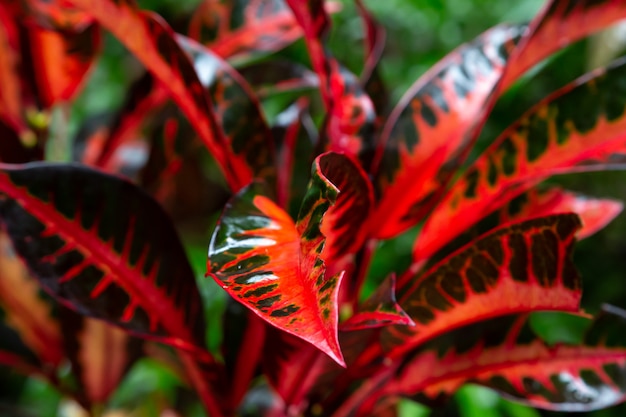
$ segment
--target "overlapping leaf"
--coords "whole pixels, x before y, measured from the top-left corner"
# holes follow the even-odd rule
[[[105,0],[94,3],[89,0],[67,0],[76,8],[90,15],[124,44],[134,55],[167,89],[172,99],[177,103],[217,162],[231,188],[236,191],[249,182],[253,173],[245,160],[245,156],[238,155],[232,148],[216,120],[209,97],[205,93],[192,64],[178,45],[171,29],[157,16],[139,11],[131,0],[117,2]]]
[[[626,16],[626,7],[618,1],[570,0],[553,0],[531,23],[527,30],[521,27],[507,29],[515,32],[489,41],[488,37],[496,35],[498,28],[489,32],[472,47],[461,47],[457,53],[452,53],[419,80],[398,105],[389,118],[377,156],[378,176],[377,186],[385,195],[379,213],[390,213],[392,208],[398,211],[377,234],[383,237],[394,236],[424,217],[433,206],[450,177],[450,169],[459,166],[499,95],[525,71],[559,49]],[[410,186],[415,187],[410,199],[404,201],[398,197]],[[401,208],[395,209],[396,201],[402,201]],[[519,42],[519,48],[513,49],[514,44]],[[484,42],[483,49],[478,45]]]
[[[373,227],[379,237],[391,237],[403,231],[426,214],[433,204],[432,197],[441,190],[443,178],[439,176],[439,171],[444,164],[457,158],[466,138],[467,131],[471,127],[501,75],[511,50],[522,34],[524,26],[503,26],[489,30],[471,43],[462,46],[448,55],[415,83],[392,112],[385,126],[374,164],[377,175],[377,187],[382,196]]]
[[[410,356],[398,367],[395,379],[387,382],[382,391],[386,393],[413,395],[434,399],[451,394],[464,383],[471,382],[491,387],[510,397],[536,407],[570,412],[587,411],[610,406],[623,401],[626,396],[626,350],[622,337],[626,324],[625,312],[609,307],[591,322],[581,345],[558,344],[551,347],[537,337],[528,326],[525,316],[503,318],[486,322],[470,328],[461,329],[438,342],[439,347],[431,346]]]
[[[598,71],[571,84],[537,105],[506,130],[457,182],[442,200],[433,214],[427,220],[414,248],[414,257],[416,261],[428,258],[444,244],[487,214],[550,175],[571,172],[601,169],[614,165],[622,165],[626,142],[626,119],[624,115],[625,104],[622,100],[626,87],[622,81],[626,73],[626,60],[621,60],[606,71]]]
[[[62,309],[61,320],[65,342],[66,351],[72,365],[72,372],[76,379],[81,401],[88,405],[105,404],[109,397],[118,386],[125,373],[140,356],[142,343],[140,339],[133,338],[125,331],[102,321],[85,317],[67,309]]]
[[[440,262],[425,273],[412,276],[409,272],[399,284],[398,299],[401,306],[416,323],[415,327],[401,327],[385,329],[382,334],[384,343],[393,347],[392,356],[397,356],[411,348],[443,332],[474,322],[512,313],[542,310],[576,311],[579,307],[582,286],[571,259],[576,232],[580,227],[580,221],[575,214],[563,214],[529,220],[502,227],[460,250]]]
[[[395,274],[392,274],[381,283],[376,290],[358,309],[356,313],[340,326],[340,330],[345,331],[357,330],[369,328],[373,328],[391,325],[407,325],[412,326],[415,324],[407,314],[402,309],[396,300],[396,279]]]
[[[190,36],[208,46],[216,54],[225,59],[240,60],[247,59],[255,55],[275,52],[290,44],[302,36],[302,32],[293,15],[281,0],[255,0],[239,2],[235,2],[229,8],[209,0],[201,3],[193,16],[190,27]],[[243,23],[237,27],[230,27],[235,19],[227,14],[235,8],[243,8]]]
[[[323,215],[336,200],[338,191],[336,187],[314,170],[314,175],[296,223],[264,193],[262,185],[256,182],[245,188],[229,202],[211,240],[208,266],[209,274],[235,298],[271,324],[311,343],[339,363],[344,363],[337,340],[337,292],[342,275],[327,276],[321,255],[325,239],[320,230]]]
[[[357,77],[352,74],[340,65],[325,49],[325,40],[329,27],[329,17],[324,8],[324,2],[320,0],[304,2],[296,0],[286,0],[293,12],[296,19],[304,31],[304,35],[312,65],[319,78],[321,95],[327,112],[327,117],[325,121],[324,137],[328,142],[327,150],[342,152],[354,157],[359,157],[367,168],[372,160],[373,142],[373,131],[376,116],[374,106],[371,100],[363,90]]]
[[[28,348],[36,354],[42,364],[55,367],[60,364],[64,356],[64,350],[58,321],[52,316],[52,305],[41,297],[39,285],[35,279],[31,277],[24,265],[14,252],[8,236],[4,233],[0,233],[0,305],[5,311],[3,322],[17,331],[21,339]]]
[[[598,199],[589,197],[557,188],[551,188],[544,191],[533,189],[513,200],[505,207],[500,210],[500,222],[505,223],[526,218],[540,217],[553,214],[571,212],[578,214],[581,220],[582,226],[576,235],[578,239],[583,239],[595,233],[603,228],[623,210],[623,203],[619,201],[610,199]]]
[[[155,338],[181,348],[195,351],[199,358],[208,359],[201,348],[204,343],[204,328],[201,302],[192,271],[181,244],[169,219],[156,203],[129,182],[79,166],[46,164],[42,163],[17,167],[4,165],[0,177],[0,218],[18,253],[25,261],[29,269],[47,291],[64,304],[85,315],[103,319],[144,337]]]

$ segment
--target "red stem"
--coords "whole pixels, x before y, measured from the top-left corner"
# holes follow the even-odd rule
[[[178,349],[178,353],[191,384],[197,393],[206,411],[210,417],[225,417],[213,391],[208,382],[208,378],[203,373],[195,360],[193,355],[183,350]]]

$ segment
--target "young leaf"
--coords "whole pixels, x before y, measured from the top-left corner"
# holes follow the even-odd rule
[[[399,367],[395,379],[386,383],[383,389],[386,393],[413,395],[434,399],[449,395],[466,382],[476,383],[490,387],[509,397],[535,407],[570,412],[588,411],[607,407],[623,401],[626,396],[626,348],[621,337],[626,327],[626,312],[613,308],[607,308],[591,322],[583,342],[579,345],[560,344],[550,347],[531,332],[525,316],[504,318],[497,321],[489,321],[467,329],[460,329],[439,342],[442,346],[431,346],[408,357]]]
[[[393,346],[392,356],[396,357],[411,348],[443,332],[474,322],[498,316],[515,313],[540,310],[556,310],[577,311],[582,293],[580,279],[571,260],[576,231],[580,228],[580,222],[576,214],[563,214],[530,220],[502,227],[461,249],[432,267],[429,271],[415,277],[407,273],[399,286],[398,297],[400,305],[416,323],[415,327],[387,328],[383,330],[383,340]]]
[[[621,99],[626,92],[626,86],[622,81],[626,73],[626,60],[622,59],[606,70],[598,70],[563,88],[534,107],[515,123],[509,127],[454,185],[427,220],[414,247],[414,260],[419,261],[428,258],[452,238],[495,209],[550,175],[607,168],[613,164],[621,164],[621,156],[626,148],[624,135],[626,131],[625,102]]]
[[[453,161],[458,157],[466,139],[466,135],[500,77],[509,54],[523,32],[524,26],[508,26],[502,25],[488,31],[469,44],[463,45],[448,55],[414,84],[391,113],[384,128],[373,165],[377,176],[376,186],[382,197],[374,216],[376,220],[372,227],[378,237],[384,238],[393,237],[415,223],[429,211],[433,203],[433,196],[442,189],[442,178],[437,176],[438,171],[449,161]]]
[[[201,347],[204,343],[204,327],[201,302],[192,271],[177,235],[167,216],[154,201],[129,182],[81,166],[40,163],[21,166],[2,165],[0,176],[0,218],[17,252],[46,290],[64,304],[85,315],[100,318],[143,337],[154,338],[181,348],[197,352],[199,359],[206,356]]]
[[[328,151],[343,152],[353,157],[358,157],[367,168],[371,164],[373,144],[373,129],[376,116],[373,103],[363,90],[357,77],[352,74],[340,65],[325,49],[325,41],[330,23],[329,17],[324,8],[324,2],[320,0],[304,2],[296,0],[286,0],[303,30],[312,65],[320,80],[320,91],[327,113],[327,118],[325,122],[324,138],[328,140]]]
[[[340,331],[349,331],[393,325],[404,325],[415,326],[414,322],[396,301],[396,279],[395,274],[391,274],[362,305],[360,305],[357,312],[345,322],[340,325]]]
[[[207,267],[210,275],[236,299],[269,323],[309,342],[343,365],[343,361],[337,338],[337,291],[343,274],[330,277],[326,276],[324,263],[320,257],[324,246],[324,237],[319,229],[322,217],[337,197],[337,188],[315,172],[296,225],[289,216],[264,194],[262,184],[255,182],[245,188],[228,203],[212,237],[208,253],[209,260]]]
[[[329,152],[321,155],[317,158],[313,168],[317,171],[314,175],[326,178],[331,184],[339,190],[336,202],[324,216],[321,227],[321,232],[327,239],[322,253],[322,257],[328,266],[349,255],[354,254],[362,245],[366,237],[363,225],[369,217],[374,198],[372,186],[366,174],[358,164],[346,155]]]

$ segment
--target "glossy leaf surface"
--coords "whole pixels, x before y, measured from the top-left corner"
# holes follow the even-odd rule
[[[141,336],[160,340],[178,347],[197,351],[199,359],[203,355],[204,333],[201,302],[192,271],[177,235],[167,216],[154,201],[130,183],[80,166],[41,163],[23,166],[4,166],[0,176],[0,217],[18,253],[25,261],[29,269],[47,291],[65,305],[85,315],[100,318]]]
[[[377,222],[373,227],[378,237],[387,238],[400,233],[424,216],[433,204],[432,197],[441,190],[443,178],[437,176],[444,163],[457,159],[467,138],[468,130],[475,122],[492,90],[498,81],[511,51],[523,32],[523,26],[499,26],[486,32],[471,43],[461,46],[444,58],[412,86],[392,112],[386,123],[374,163],[377,176],[377,189],[383,195],[376,216]]]
[[[571,412],[589,411],[610,406],[624,400],[626,393],[624,378],[626,371],[626,351],[622,338],[626,323],[624,312],[610,307],[591,322],[581,345],[560,344],[549,346],[535,335],[529,327],[525,316],[507,317],[455,332],[440,342],[446,347],[439,347],[439,354],[434,346],[408,357],[398,370],[396,379],[386,384],[385,391],[422,396],[432,399],[450,394],[464,383],[471,382],[487,386],[499,391],[503,394],[534,407]]]
[[[427,272],[415,276],[405,275],[399,284],[398,299],[401,306],[416,323],[416,327],[402,327],[385,329],[383,339],[395,346],[391,354],[396,356],[421,343],[443,332],[477,321],[508,314],[541,310],[553,310],[574,311],[578,310],[581,294],[581,282],[571,259],[576,231],[581,227],[579,218],[573,214],[562,214],[530,220],[501,227],[454,253],[434,266]]]
[[[464,174],[444,197],[434,213],[428,219],[414,248],[415,261],[428,258],[445,243],[487,214],[550,175],[602,169],[623,164],[623,156],[626,146],[626,118],[623,113],[626,105],[621,98],[626,92],[626,87],[622,81],[626,73],[626,60],[622,59],[605,71],[599,70],[565,87],[533,108],[503,133]]]
[[[228,203],[211,240],[208,266],[209,274],[235,298],[269,323],[311,343],[339,363],[344,364],[337,340],[337,292],[342,274],[326,277],[324,263],[321,257],[325,239],[320,229],[323,215],[336,200],[338,191],[327,179],[314,175],[302,207],[296,224],[287,213],[266,196],[260,183],[254,182],[239,193]]]
[[[256,178],[263,178],[269,183],[273,183],[275,175],[274,158],[274,142],[268,126],[262,113],[260,104],[245,80],[226,62],[210,50],[187,38],[178,35],[177,40],[179,44],[190,57],[201,83],[210,99],[216,120],[223,131],[230,146],[236,154],[243,157],[251,169]]]

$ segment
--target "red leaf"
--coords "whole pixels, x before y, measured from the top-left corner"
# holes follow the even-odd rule
[[[475,122],[492,90],[500,78],[510,52],[522,32],[522,26],[499,26],[483,34],[471,43],[463,45],[448,55],[414,84],[391,113],[384,128],[374,163],[377,176],[377,187],[382,196],[371,225],[372,230],[380,238],[393,237],[418,221],[432,208],[434,196],[441,191],[444,184],[443,177],[437,175],[442,166],[457,161],[466,145],[468,130]]]
[[[327,136],[328,142],[328,151],[343,152],[353,157],[358,157],[363,161],[365,166],[369,166],[372,156],[368,153],[373,146],[373,128],[376,116],[373,103],[363,90],[357,78],[342,67],[325,49],[324,43],[329,27],[329,17],[324,8],[324,1],[316,0],[304,2],[297,0],[286,0],[303,30],[308,51],[314,69],[320,79],[320,90],[327,113],[324,132]]]
[[[626,17],[626,4],[619,0],[551,0],[533,20],[528,30],[528,34],[513,55],[509,61],[498,91],[503,92],[526,71],[547,57],[568,45],[595,32],[601,30]]]
[[[552,347],[543,342],[528,329],[525,316],[483,323],[472,330],[472,342],[468,341],[468,329],[462,329],[454,334],[446,341],[445,350],[440,354],[432,347],[411,357],[399,368],[395,379],[384,384],[381,394],[398,394],[423,396],[431,399],[451,394],[464,383],[469,382],[485,385],[534,407],[571,412],[588,411],[607,407],[626,400],[626,387],[623,382],[626,371],[626,350],[622,338],[626,323],[624,312],[612,308],[606,310],[593,320],[581,345],[558,344]]]
[[[359,165],[346,155],[330,152],[318,156],[314,168],[318,176],[326,178],[331,184],[339,190],[336,203],[330,207],[324,217],[321,227],[321,232],[327,239],[322,253],[322,257],[327,265],[338,263],[341,259],[354,254],[362,245],[366,237],[363,225],[370,215],[374,199],[372,186],[366,174]]]
[[[210,275],[236,299],[269,323],[309,342],[342,365],[343,361],[337,338],[337,291],[343,274],[330,277],[326,276],[324,263],[320,257],[325,240],[320,231],[321,218],[337,197],[337,190],[326,178],[314,175],[301,209],[298,221],[295,225],[291,218],[262,192],[261,184],[255,182],[238,193],[227,205],[210,242],[208,269]]]
[[[601,169],[620,162],[626,147],[626,118],[623,113],[626,105],[621,99],[626,92],[626,88],[621,81],[626,74],[626,60],[622,60],[606,70],[599,70],[582,78],[560,90],[537,105],[506,130],[455,184],[445,196],[425,224],[414,248],[414,258],[416,262],[427,259],[447,242],[481,218],[550,175]],[[610,98],[605,95],[610,91]]]
[[[477,321],[508,314],[540,310],[557,310],[576,311],[579,307],[582,286],[571,259],[575,233],[580,227],[580,221],[575,214],[562,214],[530,220],[502,227],[459,250],[437,264],[425,273],[414,276],[406,274],[400,282],[398,294],[399,303],[416,323],[415,327],[385,328],[382,336],[393,348],[391,355],[395,357],[443,332]]]
[[[172,30],[157,16],[139,11],[130,0],[115,2],[111,0],[104,0],[94,3],[90,0],[66,0],[79,9],[89,14],[124,44],[168,90],[172,98],[180,107],[218,163],[228,183],[233,190],[237,190],[250,181],[252,173],[242,157],[234,154],[216,120],[209,98],[205,93],[192,65],[176,42]]]
[[[578,239],[583,239],[602,229],[618,215],[623,209],[623,203],[615,200],[607,199],[598,199],[592,198],[557,188],[552,188],[543,192],[534,189],[514,200],[505,208],[500,211],[500,218],[502,223],[529,218],[547,216],[553,214],[571,212],[576,213],[581,219],[582,227],[576,234]]]
[[[204,350],[204,327],[201,302],[194,276],[176,232],[162,209],[151,199],[130,183],[83,167],[48,164],[33,164],[17,167],[4,165],[0,178],[0,217],[18,253],[46,290],[64,304],[86,315],[103,319],[143,337],[154,338],[183,349],[192,350],[201,358],[212,360]]]

